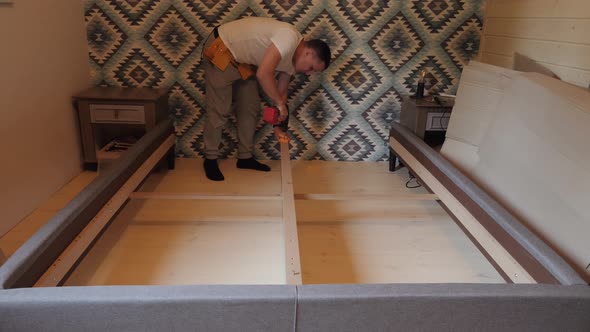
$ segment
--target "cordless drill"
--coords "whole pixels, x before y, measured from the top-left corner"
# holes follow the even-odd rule
[[[263,113],[263,120],[268,123],[272,125],[277,125],[280,123],[279,119],[280,113],[277,107],[265,107]]]

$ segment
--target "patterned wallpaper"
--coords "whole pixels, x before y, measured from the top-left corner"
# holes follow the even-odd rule
[[[291,157],[301,159],[372,161],[386,160],[388,153],[386,140],[390,122],[397,120],[400,108],[401,95],[413,93],[419,73],[426,70],[431,92],[455,93],[462,67],[477,54],[482,26],[484,0],[353,0],[278,0],[244,0],[197,1],[189,0],[85,0],[85,13],[92,75],[95,85],[170,88],[169,110],[177,132],[177,155],[183,157],[203,157],[204,81],[200,55],[203,43],[214,26],[243,17],[252,16],[271,17],[291,23],[307,38],[321,38],[332,48],[333,62],[327,71],[309,78],[298,74],[291,83],[289,105],[291,113],[290,129],[292,140]],[[271,127],[261,122],[257,131],[255,156],[260,159],[280,159],[280,154]],[[231,124],[223,131],[222,157],[235,157],[237,146],[236,127]]]

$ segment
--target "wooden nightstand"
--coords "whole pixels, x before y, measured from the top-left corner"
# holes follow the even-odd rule
[[[83,159],[86,168],[95,169],[98,161],[96,153],[115,138],[130,137],[139,138],[161,121],[167,118],[168,98],[166,90],[143,88],[130,88],[110,87],[106,88],[96,87],[81,92],[73,96],[78,111],[82,142],[83,154]]]
[[[400,123],[410,130],[427,143],[432,146],[439,146],[444,142],[444,138],[454,104],[454,100],[450,98],[436,98],[433,96],[429,96],[419,99],[417,99],[412,96],[402,96],[402,103],[400,117]],[[396,163],[396,157],[390,148],[389,167],[390,171],[394,171]]]
[[[400,117],[400,123],[412,131],[423,140],[427,132],[443,132],[443,136],[446,130],[454,103],[452,100],[442,99],[435,99],[431,96],[420,99],[416,99],[409,96],[403,96]]]

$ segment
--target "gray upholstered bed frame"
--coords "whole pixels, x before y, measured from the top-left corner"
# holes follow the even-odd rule
[[[426,173],[410,160],[414,158],[450,192],[513,257],[517,265],[522,266],[536,283],[513,283],[521,277],[505,271],[497,256],[482,250],[507,280],[507,284],[396,284],[362,285],[174,286],[123,286],[33,287],[46,271],[125,182],[173,132],[170,123],[163,123],[144,137],[115,165],[100,176],[44,226],[0,267],[0,331],[169,331],[192,330],[217,331],[465,331],[590,331],[590,287],[566,262],[486,194],[421,141],[399,125],[393,124],[390,141],[395,154],[422,179]],[[482,245],[469,228],[465,230],[476,244]],[[445,206],[454,217],[453,208]]]

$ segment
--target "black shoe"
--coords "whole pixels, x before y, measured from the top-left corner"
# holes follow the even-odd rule
[[[204,167],[207,178],[213,181],[223,181],[224,177],[218,166],[217,159],[205,159],[204,163]]]
[[[250,169],[260,171],[267,172],[271,170],[269,166],[266,165],[259,162],[252,157],[251,158],[243,159],[238,159],[236,166],[241,169]]]

